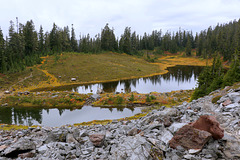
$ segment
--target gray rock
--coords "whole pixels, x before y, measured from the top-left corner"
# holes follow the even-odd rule
[[[68,132],[67,130],[57,129],[56,127],[56,129],[49,133],[45,143],[56,142],[64,142],[66,141],[66,137]]]
[[[191,160],[194,159],[195,156],[193,155],[188,154],[183,156],[186,160],[187,159]]]
[[[127,137],[121,140],[124,141],[118,145],[118,147],[111,150],[111,155],[110,159],[115,159],[122,160],[126,159],[137,160],[143,160],[150,159],[151,144],[144,138],[139,135],[134,136],[136,137]]]
[[[238,140],[233,140],[231,141],[227,141],[226,143],[225,150],[223,151],[227,158],[232,159],[240,158],[240,146],[239,148],[240,144],[240,141]]]
[[[48,149],[47,144],[46,144],[42,146],[37,149],[37,150],[40,154],[44,154]]]
[[[9,155],[14,152],[17,154],[17,153],[20,154],[24,152],[24,151],[28,151],[35,150],[36,148],[36,147],[35,143],[28,139],[20,139],[15,143],[14,143],[7,148],[5,149],[3,154],[5,155]]]
[[[179,123],[175,122],[167,129],[173,134],[176,132],[185,125],[188,123]]]
[[[240,93],[238,92],[231,92],[233,93],[229,93],[227,94],[232,102],[235,103],[239,103],[240,101]]]
[[[162,141],[152,138],[147,138],[147,140],[155,146],[163,151],[167,151],[167,145],[165,145]]]
[[[68,133],[66,137],[66,142],[69,143],[73,143],[77,144],[78,143],[74,137],[73,134]]]
[[[201,150],[201,149],[190,149],[188,150],[189,154],[197,154],[202,151]]]
[[[172,138],[173,136],[171,132],[165,129],[166,130],[162,131],[161,136],[159,136],[159,140],[163,141],[165,144],[169,144],[168,143]]]
[[[230,104],[224,107],[225,112],[226,111],[230,111],[228,110],[234,109],[238,107],[240,107],[240,104],[236,103],[232,103],[234,104]]]

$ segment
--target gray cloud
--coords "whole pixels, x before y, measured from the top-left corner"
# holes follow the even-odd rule
[[[6,36],[9,26],[10,19],[14,21],[17,16],[20,22],[24,23],[28,20],[33,19],[37,31],[41,24],[45,31],[50,31],[54,21],[59,27],[70,26],[73,24],[77,35],[90,33],[91,37],[100,32],[107,22],[108,24],[115,29],[115,33],[120,36],[126,26],[130,26],[133,30],[142,35],[145,32],[149,33],[154,29],[162,29],[164,33],[166,30],[176,31],[180,27],[184,29],[191,30],[194,32],[206,29],[210,26],[214,26],[218,23],[227,23],[232,20],[240,18],[240,12],[239,8],[240,4],[240,0],[230,0],[226,1],[222,0],[160,0],[85,0],[73,0],[69,1],[61,0],[43,0],[39,1],[27,0],[2,0],[0,8],[0,14],[2,15],[0,19],[0,25]]]

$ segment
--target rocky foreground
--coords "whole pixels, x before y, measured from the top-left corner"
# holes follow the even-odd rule
[[[26,130],[10,131],[6,131],[0,130],[0,160],[9,159],[60,159],[101,159],[124,160],[167,159],[171,160],[186,159],[194,160],[232,159],[240,159],[240,89],[234,89],[224,88],[226,89],[216,91],[210,95],[193,101],[190,103],[184,102],[182,105],[171,108],[162,107],[161,109],[152,111],[148,115],[137,120],[129,121],[121,121],[113,120],[112,123],[105,125],[83,126],[73,127],[75,126],[65,126],[58,128],[50,128],[46,127],[30,128]],[[203,114],[206,117],[213,117],[211,121],[201,124],[201,120],[196,122]],[[219,99],[216,104],[212,104],[212,99],[218,95]],[[194,126],[200,126],[198,129]],[[207,128],[204,132],[203,128]]]

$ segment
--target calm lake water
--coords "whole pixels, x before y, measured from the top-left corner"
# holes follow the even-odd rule
[[[140,108],[120,108],[122,109],[114,108],[104,108],[88,106],[84,106],[80,109],[72,110],[72,111],[68,109],[50,109],[28,108],[20,108],[16,107],[16,108],[1,107],[0,110],[0,123],[11,124],[17,124],[30,125],[28,126],[35,125],[39,125],[48,126],[52,127],[84,122],[95,120],[114,119],[118,119],[126,117],[129,117],[138,113],[142,113]]]
[[[136,91],[139,93],[161,92],[169,92],[177,90],[186,90],[195,88],[196,86],[197,81],[196,80],[203,68],[204,67],[198,66],[176,66],[174,67],[169,67],[168,70],[169,71],[167,74],[154,76],[150,77],[136,79],[124,80],[116,81],[114,82],[102,83],[86,85],[82,85],[78,86],[65,88],[65,90],[69,90],[76,91],[80,93],[96,93],[97,89],[98,88],[103,89],[104,92],[129,92]]]
[[[141,108],[124,108],[120,109],[116,108],[104,108],[88,106],[84,106],[80,109],[71,110],[67,109],[52,109],[30,108],[18,108],[20,107],[10,108],[0,107],[0,123],[11,124],[35,125],[54,126],[59,126],[69,124],[79,123],[84,122],[95,120],[113,119],[117,119],[132,116],[136,114],[141,112]],[[106,83],[94,84],[82,86],[68,87],[53,89],[56,90],[70,90],[77,91],[80,93],[96,93],[98,87],[104,90],[104,92],[127,92],[136,91],[140,93],[148,93],[156,91],[159,92],[166,92],[183,89],[183,90],[195,88],[197,78],[201,71],[202,71],[203,67],[191,66],[177,66],[168,68],[169,72],[167,74],[143,78],[112,82]]]

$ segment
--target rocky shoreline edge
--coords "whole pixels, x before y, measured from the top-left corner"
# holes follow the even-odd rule
[[[123,160],[127,159],[131,160],[160,159],[176,160],[181,159],[197,160],[230,159],[240,159],[240,88],[234,89],[227,87],[225,89],[214,91],[209,95],[193,101],[189,103],[185,102],[181,105],[169,108],[163,106],[158,110],[153,110],[144,117],[136,120],[126,121],[120,121],[114,120],[110,123],[106,125],[78,126],[63,126],[58,128],[44,127],[31,128],[20,130],[12,130],[10,131],[0,130],[0,160],[15,159],[38,159],[42,160],[53,159],[90,159],[94,160],[96,159]],[[178,144],[177,147],[171,148],[169,143],[178,133],[181,128],[199,119],[202,115],[215,117],[220,126],[219,127],[224,129],[224,136],[218,139],[211,138],[213,134],[209,134],[208,138],[202,143],[192,137],[183,137],[186,139],[185,144]],[[186,143],[197,144],[201,143],[202,147],[192,148]],[[213,98],[216,98],[216,94],[218,97],[217,103],[212,103]]]

